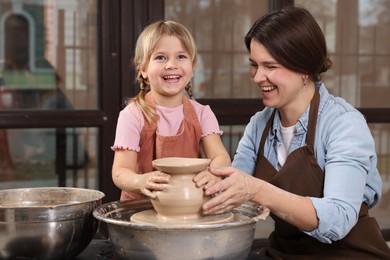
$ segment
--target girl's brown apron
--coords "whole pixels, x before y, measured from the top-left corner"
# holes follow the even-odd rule
[[[144,126],[141,132],[140,141],[140,151],[137,156],[137,168],[136,172],[141,174],[153,171],[152,164],[152,160],[160,158],[171,157],[177,157],[200,158],[200,144],[202,136],[202,130],[196,112],[188,98],[184,96],[183,101],[183,107],[184,119],[176,135],[174,136],[162,136],[157,133],[157,123],[154,122],[150,124],[145,120]],[[144,194],[136,193],[130,193],[122,191],[120,200],[123,200],[145,198]],[[148,93],[145,98],[146,102],[151,106],[155,108],[155,103],[150,93]]]
[[[381,234],[380,229],[375,219],[369,216],[368,211],[368,207],[364,202],[360,210],[358,222],[352,229],[346,237],[331,244],[322,243],[316,239],[304,233],[297,228],[293,226],[274,215],[271,215],[275,222],[275,229],[270,235],[267,248],[267,256],[277,259],[332,259],[361,258],[390,259],[390,251]],[[273,113],[264,130],[259,147],[259,156],[256,167],[255,176],[289,192],[303,196],[318,197],[323,197],[324,177],[324,173],[317,163],[314,153],[314,144],[317,116],[320,97],[317,90],[311,102],[308,126],[307,139],[306,138],[307,145],[292,152],[288,157],[283,167],[278,172],[267,159],[263,156],[264,144],[270,128],[271,128],[276,110]]]

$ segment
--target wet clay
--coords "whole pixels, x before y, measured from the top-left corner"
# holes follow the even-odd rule
[[[144,224],[155,224],[161,227],[179,227],[183,226],[184,227],[193,224],[213,224],[224,223],[229,222],[234,220],[234,214],[230,212],[225,213],[217,215],[205,215],[198,218],[188,218],[190,219],[182,218],[169,218],[158,215],[154,209],[150,209],[152,210],[147,210],[136,213],[131,217],[131,221],[135,223]]]

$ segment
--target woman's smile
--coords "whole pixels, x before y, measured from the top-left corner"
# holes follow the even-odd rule
[[[276,89],[276,86],[272,85],[267,85],[265,86],[260,86],[262,92],[270,92]]]

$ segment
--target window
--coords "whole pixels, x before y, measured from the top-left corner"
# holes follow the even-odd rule
[[[244,45],[244,38],[248,29],[259,16],[268,12],[268,0],[249,0],[245,1],[229,0],[222,1],[214,0],[180,1],[165,0],[165,19],[177,20],[183,24],[190,30],[194,37],[198,49],[199,57],[199,61],[195,70],[193,86],[195,98],[213,98],[217,99],[230,98],[259,98],[259,93],[257,88],[251,81],[249,70],[249,64],[247,51]]]
[[[22,70],[28,68],[29,52],[29,31],[27,19],[21,15],[14,14],[6,18],[5,27],[5,61],[4,65],[6,70]]]
[[[369,126],[376,142],[376,149],[378,156],[378,167],[383,181],[382,196],[380,203],[371,212],[377,219],[382,229],[390,229],[390,160],[390,136],[389,119],[382,121],[385,123],[378,123],[380,112],[390,114],[390,68],[390,20],[388,16],[390,9],[390,2],[381,0],[369,1],[359,0],[349,1],[296,0],[295,5],[307,8],[314,16],[321,27],[325,35],[329,52],[333,63],[331,70],[324,74],[323,80],[332,94],[342,97],[363,112],[370,111],[377,114],[378,119],[372,118]]]
[[[311,11],[324,32],[333,64],[331,70],[324,74],[323,80],[332,94],[340,96],[362,111],[367,118],[375,140],[379,160],[378,165],[383,181],[383,200],[372,212],[377,218],[382,230],[390,230],[390,195],[390,162],[390,133],[387,125],[390,121],[390,53],[390,20],[388,14],[390,10],[390,2],[385,0],[367,1],[363,0],[345,1],[295,0],[294,5],[304,7]],[[165,0],[165,19],[177,20],[186,26],[194,36],[201,59],[194,77],[193,85],[197,94],[197,99],[202,103],[209,104],[216,114],[224,132],[223,141],[229,152],[233,156],[244,127],[254,113],[262,108],[259,93],[250,79],[248,57],[243,41],[245,34],[255,20],[272,9],[276,7],[280,8],[291,3],[290,1],[232,0],[225,1],[211,0],[183,1]],[[272,223],[267,221],[266,225],[261,224],[261,229],[257,230],[256,237],[266,237],[272,229]]]
[[[98,168],[99,128],[90,119],[99,113],[98,108],[98,29],[97,16],[98,2],[94,0],[80,0],[26,1],[4,1],[0,3],[0,118],[1,125],[0,132],[0,189],[41,186],[70,186],[90,188],[98,188]]]

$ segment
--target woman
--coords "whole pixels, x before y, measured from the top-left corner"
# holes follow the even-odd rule
[[[293,7],[263,16],[256,22],[245,37],[245,44],[250,54],[251,74],[253,80],[260,88],[266,108],[253,116],[239,145],[231,167],[210,167],[211,173],[226,178],[205,190],[206,194],[215,196],[202,206],[205,214],[212,214],[225,212],[249,200],[268,207],[275,222],[275,231],[270,235],[268,245],[265,252],[266,256],[278,259],[332,258],[371,258],[390,259],[390,250],[382,237],[377,223],[368,213],[368,209],[373,207],[379,201],[381,192],[381,179],[376,167],[377,159],[373,139],[363,115],[344,100],[330,95],[325,86],[320,80],[320,74],[328,70],[331,64],[327,54],[326,43],[320,28],[310,13],[304,9]]]

